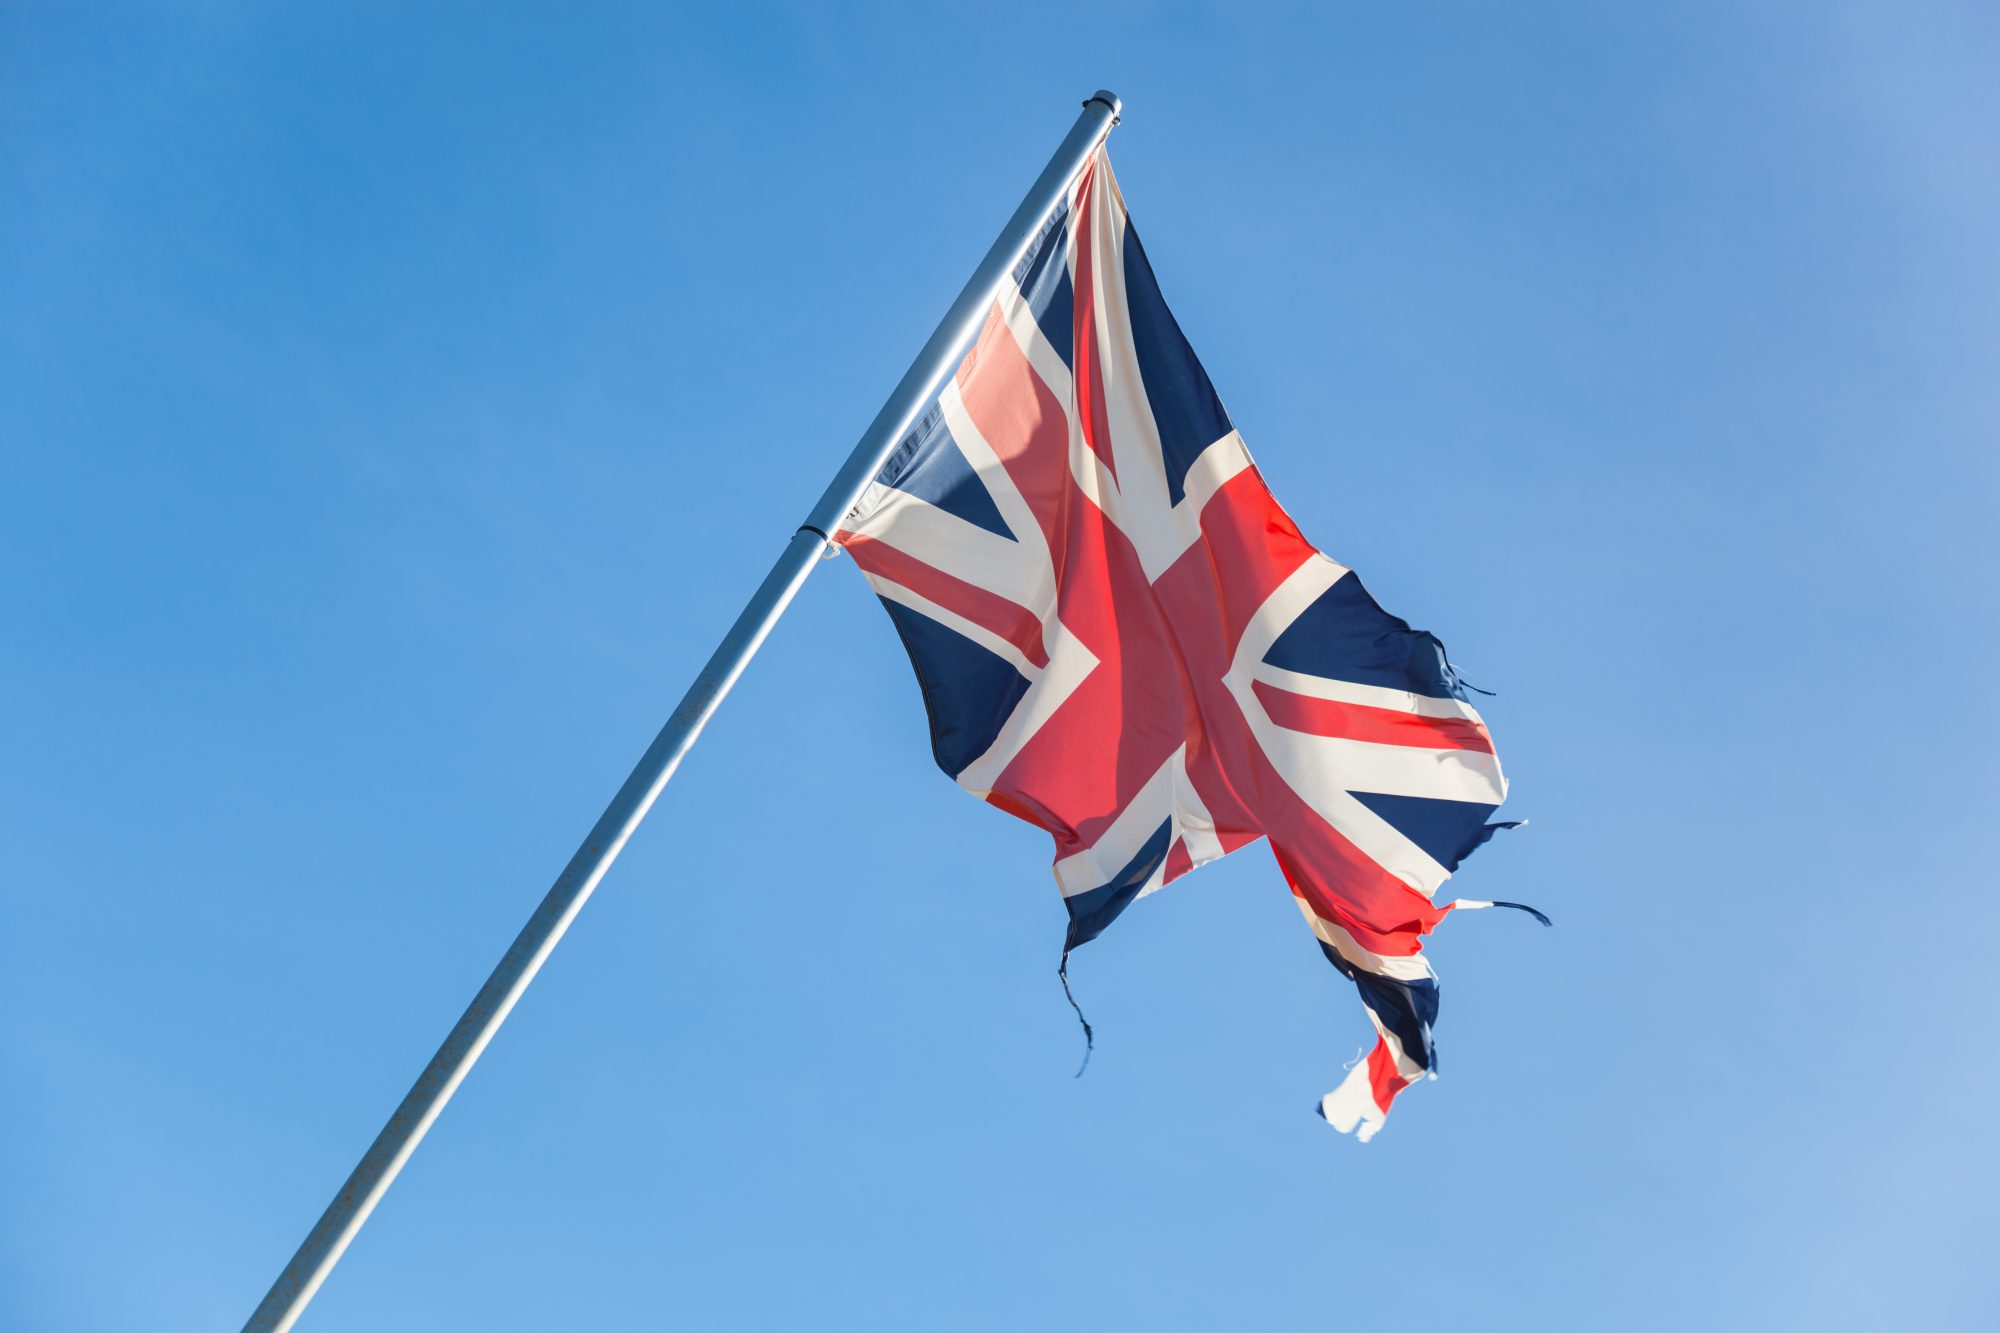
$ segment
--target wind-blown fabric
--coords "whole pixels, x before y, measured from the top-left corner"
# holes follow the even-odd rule
[[[1313,548],[1273,498],[1161,295],[1102,148],[1012,274],[952,381],[905,438],[834,538],[863,570],[898,630],[922,687],[937,764],[972,794],[1053,834],[1056,876],[1071,918],[1064,952],[1099,935],[1133,902],[1197,867],[1265,836],[1327,960],[1356,984],[1379,1041],[1319,1109],[1336,1128],[1372,1137],[1398,1092],[1433,1069],[1437,984],[1420,941],[1454,906],[1431,901],[1461,859],[1488,837],[1507,786],[1487,728],[1464,694],[1436,639],[1382,610],[1351,571]]]

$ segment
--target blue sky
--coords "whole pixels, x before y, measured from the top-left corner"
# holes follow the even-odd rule
[[[1252,848],[1147,900],[1071,968],[1100,1040],[1088,1075],[1053,972],[1063,922],[1043,836],[961,795],[930,765],[918,692],[887,622],[845,563],[822,569],[316,1304],[303,1329],[1188,1329],[1398,1325],[1458,1330],[1980,1328],[1995,1306],[1992,834],[2000,342],[2000,25],[1983,5],[719,7],[11,7],[0,19],[0,1175],[0,1325],[26,1330],[213,1330],[246,1315],[658,725],[1093,88],[1126,97],[1112,157],[1164,289],[1281,500],[1392,609],[1442,634],[1486,701],[1528,830],[1498,839],[1456,881],[1464,893],[1537,903],[1558,929],[1499,912],[1450,921],[1439,937],[1442,1079],[1413,1090],[1366,1148],[1331,1133],[1309,1110],[1365,1038],[1352,992],[1320,960],[1266,851]]]

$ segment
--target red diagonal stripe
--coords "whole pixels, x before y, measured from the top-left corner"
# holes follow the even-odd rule
[[[1095,301],[1094,251],[1098,228],[1103,224],[1093,171],[1087,171],[1078,195],[1080,226],[1077,231],[1073,288],[1073,391],[1078,407],[1077,422],[1089,447],[1116,480],[1113,443],[1108,422]]]
[[[1453,749],[1494,753],[1490,736],[1483,725],[1465,718],[1439,718],[1298,694],[1260,681],[1253,681],[1253,689],[1274,722],[1291,730],[1322,736],[1425,749]]]
[[[1398,1093],[1409,1085],[1409,1081],[1402,1076],[1385,1040],[1380,1040],[1369,1056],[1368,1071],[1371,1090],[1379,1108],[1386,1114]]]
[[[864,571],[898,584],[996,635],[1017,648],[1030,663],[1039,668],[1049,664],[1042,640],[1042,626],[1034,614],[1017,603],[955,577],[878,540],[862,535],[841,533],[842,545]]]
[[[966,414],[999,459],[1016,489],[1034,514],[1058,572],[1064,567],[1065,553],[1061,543],[1062,515],[1073,487],[1069,463],[1068,417],[1064,405],[1048,388],[1020,348],[996,305],[975,345],[959,369],[957,382]]]

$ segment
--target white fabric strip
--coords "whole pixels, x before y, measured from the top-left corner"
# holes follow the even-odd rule
[[[1335,1129],[1343,1133],[1354,1133],[1358,1142],[1369,1142],[1385,1121],[1385,1113],[1375,1103],[1368,1072],[1368,1064],[1365,1058],[1351,1069],[1341,1084],[1321,1100],[1320,1113]]]
[[[1090,847],[1057,861],[1054,872],[1065,898],[1100,888],[1131,863],[1164,822],[1169,824],[1168,847],[1179,840],[1190,857],[1191,868],[1220,858],[1224,853],[1210,814],[1187,774],[1184,745],[1146,783]],[[1165,859],[1136,896],[1146,897],[1164,885]]]
[[[1053,581],[1044,547],[1037,558],[1034,548],[993,533],[906,492],[871,484],[867,498],[875,502],[851,530],[878,540],[942,572],[1026,607],[1050,600]],[[1029,534],[1039,546],[1039,528]]]
[[[1177,762],[1182,751],[1178,751],[1131,798],[1091,845],[1055,863],[1054,872],[1065,898],[1094,890],[1105,884],[1134,859],[1162,823],[1172,819]]]
[[[1270,648],[1293,621],[1350,570],[1322,554],[1315,553],[1290,574],[1253,615],[1238,641],[1231,673],[1231,688],[1237,688],[1237,678],[1241,677],[1241,688],[1246,689]]]
[[[1364,947],[1344,928],[1319,916],[1304,899],[1295,897],[1301,911],[1316,936],[1339,954],[1346,961],[1360,970],[1395,980],[1412,981],[1435,979],[1436,975],[1427,957],[1421,953],[1407,956],[1382,955]]]
[[[1282,743],[1288,755],[1287,778],[1354,791],[1498,805],[1506,791],[1495,755],[1483,751],[1421,748],[1309,734],[1278,727],[1263,712],[1261,701],[1257,701],[1259,738],[1268,728],[1267,748]]]
[[[1253,464],[1240,433],[1233,430],[1207,447],[1190,467],[1184,480],[1182,500],[1175,510],[1177,515],[1186,515],[1180,520],[1190,545],[1201,537],[1200,515],[1217,491]],[[1177,560],[1181,552],[1176,550],[1172,557]]]
[[[1043,669],[1032,664],[1015,645],[985,628],[901,585],[878,575],[867,572],[866,576],[872,589],[880,596],[927,617],[977,643],[982,647],[1005,660],[1033,684],[1041,676]]]
[[[1068,414],[1074,403],[1072,374],[1055,347],[1051,345],[1020,288],[1010,281],[1000,300],[1002,316],[1017,345],[1045,386]],[[1051,262],[1067,263],[1067,254]]]
[[[945,424],[987,490],[1004,522],[1017,536],[1009,552],[1017,597],[984,578],[967,580],[1006,595],[1044,620],[1053,614],[1057,597],[1053,562],[1045,534],[1034,513],[996,453],[968,414],[956,382],[947,385],[939,400]]]
[[[1107,513],[1133,543],[1149,581],[1159,578],[1188,543],[1188,515],[1177,514],[1170,500],[1163,449],[1144,384],[1132,330],[1123,265],[1125,217],[1107,176],[1096,193],[1097,209],[1089,239],[1095,292],[1096,336],[1101,355],[1100,374],[1105,422],[1116,475],[1116,491],[1103,503]]]
[[[1269,674],[1261,659],[1278,637],[1308,607],[1350,571],[1319,554],[1304,561],[1253,616],[1240,639],[1226,684],[1260,745],[1289,786],[1334,829],[1403,882],[1429,898],[1438,891],[1451,872],[1352,795],[1352,791],[1500,804],[1507,788],[1496,756],[1476,751],[1422,749],[1311,735],[1277,726],[1255,694],[1252,681]],[[1384,695],[1401,698],[1401,692],[1383,691]]]
[[[1469,703],[1453,698],[1439,698],[1377,686],[1339,680],[1278,668],[1260,660],[1249,665],[1255,678],[1283,690],[1311,697],[1433,718],[1448,719],[1456,718],[1483,724],[1483,719]]]
[[[1175,783],[1175,818],[1179,833],[1194,868],[1221,858],[1225,850],[1216,833],[1213,818],[1188,774],[1185,762],[1187,750],[1183,747],[1174,755]]]
[[[1044,641],[1050,662],[987,751],[955,777],[958,784],[984,800],[1005,768],[1097,666],[1100,660],[1054,616],[1044,622]]]

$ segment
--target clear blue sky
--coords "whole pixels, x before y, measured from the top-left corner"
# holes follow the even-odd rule
[[[1063,921],[1044,836],[966,798],[930,765],[919,696],[888,623],[845,561],[819,574],[313,1309],[307,1330],[1357,1328],[1727,1330],[1991,1327],[1996,1200],[1992,852],[2000,433],[2000,24],[1985,5],[1873,5],[662,7],[11,6],[0,20],[0,1325],[10,1330],[215,1330],[245,1316],[628,768],[1093,88],[1127,98],[1112,155],[1165,290],[1282,501],[1395,611],[1442,633],[1481,686],[1528,828],[1469,862],[1461,891],[1540,904],[1558,929],[1497,912],[1450,922],[1440,936],[1442,1069],[1362,1148],[1310,1112],[1365,1037],[1351,991],[1319,958],[1266,851],[1252,848],[1142,904],[1072,967],[1101,1041],[1088,1075],[1053,972]]]

